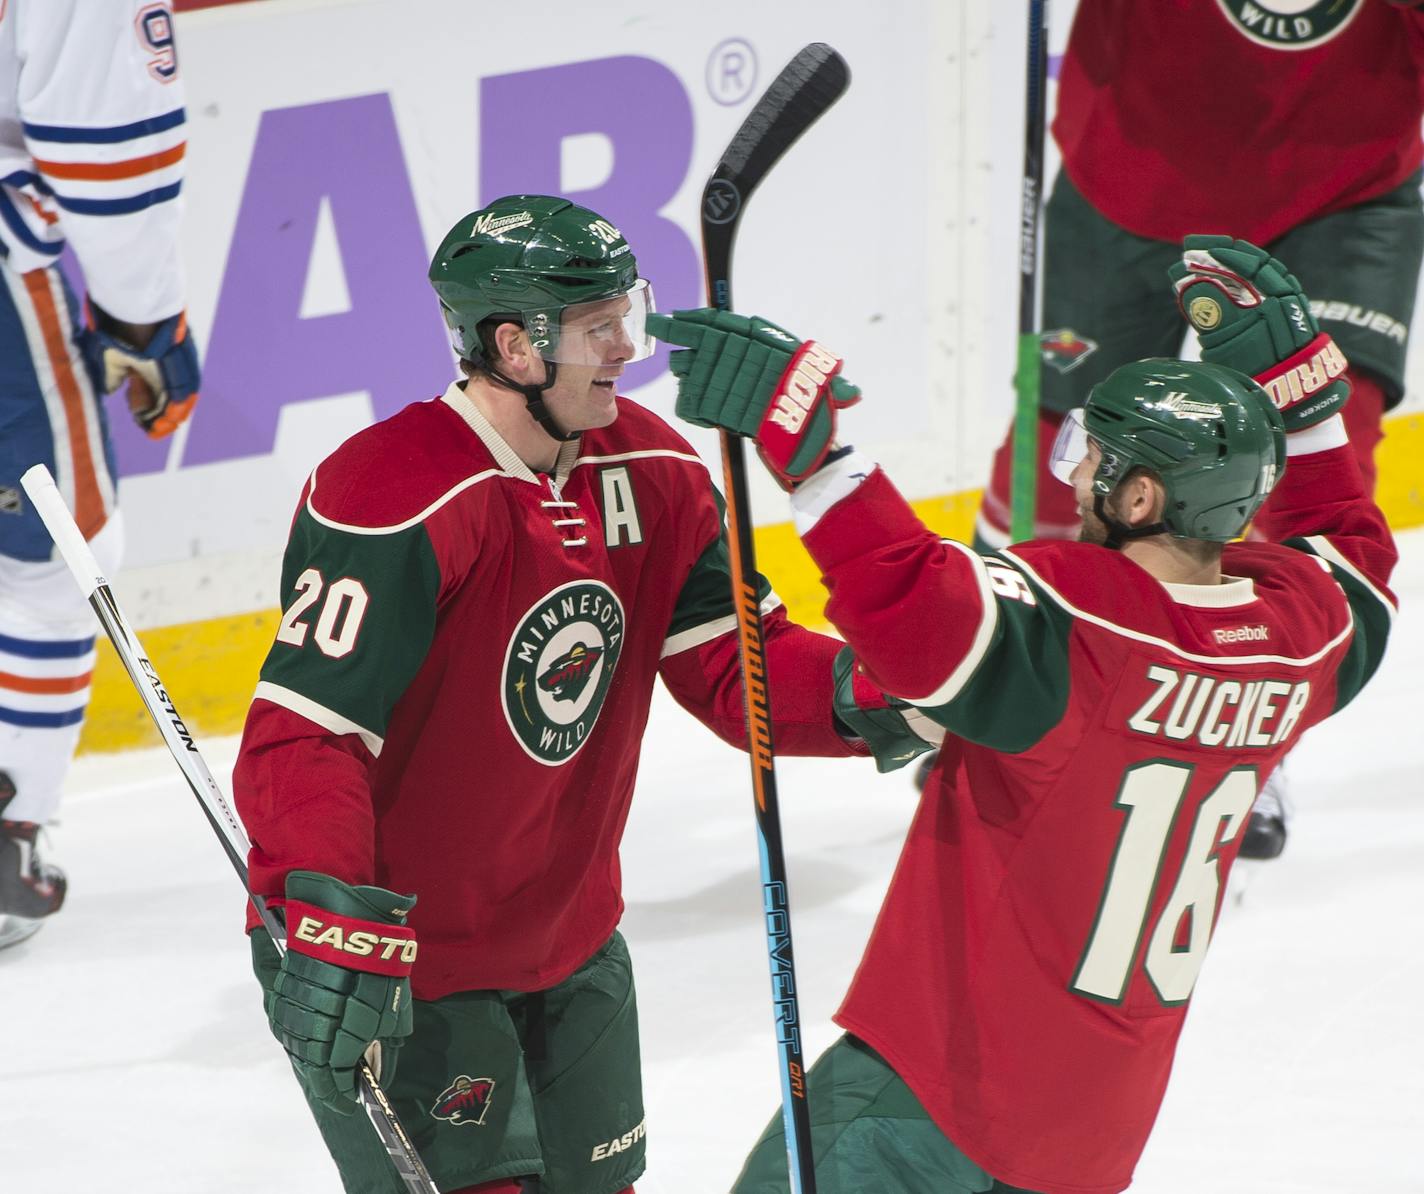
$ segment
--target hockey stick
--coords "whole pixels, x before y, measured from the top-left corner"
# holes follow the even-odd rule
[[[1011,539],[1016,542],[1033,538],[1037,480],[1038,426],[1040,403],[1041,353],[1037,323],[1037,289],[1039,253],[1039,219],[1042,197],[1046,107],[1048,0],[1029,0],[1028,21],[1024,159],[1021,204],[1019,317],[1017,363],[1015,375],[1016,400],[1013,436],[1011,484]]]
[[[763,630],[755,584],[756,566],[743,449],[741,439],[724,431],[720,435],[727,503],[734,604],[738,621],[743,689],[745,697],[771,980],[780,1061],[783,1113],[792,1194],[814,1194],[815,1183],[787,894],[786,871],[777,801]],[[702,195],[701,226],[709,302],[720,310],[731,310],[730,260],[740,219],[755,188],[798,137],[845,92],[850,76],[845,62],[829,45],[814,43],[803,48],[778,75],[739,128],[706,185]]]
[[[246,860],[251,845],[240,822],[223,795],[137,637],[124,616],[92,552],[75,523],[47,468],[41,463],[24,472],[21,483],[56,544],[63,559],[115,649],[130,678],[245,888],[249,886]],[[415,1194],[440,1194],[365,1059],[357,1066],[358,1095],[405,1188]],[[286,933],[280,914],[249,888],[249,897],[280,955],[286,951]]]

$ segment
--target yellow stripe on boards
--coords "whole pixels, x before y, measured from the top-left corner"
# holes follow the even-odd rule
[[[200,739],[239,733],[264,659],[275,635],[279,611],[271,610],[141,631],[139,636],[187,725]],[[89,753],[162,744],[109,643],[100,636],[90,708],[78,748]],[[1424,474],[1416,463],[1424,458],[1424,415],[1413,414],[1386,419],[1386,436],[1378,451],[1379,477],[1377,497],[1394,530],[1424,525]],[[789,522],[756,528],[755,541],[758,566],[784,601],[794,621],[822,630],[825,593],[819,575]],[[974,490],[911,502],[916,513],[932,531],[946,537],[969,543],[981,491]]]
[[[273,641],[280,611],[269,610],[139,631],[138,636],[186,725],[201,738],[240,733],[262,663]],[[79,746],[80,752],[109,752],[163,743],[110,642],[100,633],[91,699]]]

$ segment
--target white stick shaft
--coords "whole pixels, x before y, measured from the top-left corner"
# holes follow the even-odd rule
[[[244,879],[250,843],[241,822],[222,793],[136,635],[119,608],[101,568],[80,531],[46,467],[42,463],[27,470],[20,480],[78,585],[98,617],[145,706],[168,747],[235,859],[240,859]]]
[[[215,781],[137,637],[124,616],[94,556],[62,498],[48,469],[42,463],[27,470],[20,480],[75,579],[105,630],[142,700],[211,823],[223,838],[225,848],[245,887],[249,881],[246,861],[251,845],[241,823]],[[413,1194],[440,1194],[367,1062],[363,1060],[357,1067],[359,1097],[406,1190]],[[280,923],[261,896],[250,895],[279,953],[285,952],[285,937]]]

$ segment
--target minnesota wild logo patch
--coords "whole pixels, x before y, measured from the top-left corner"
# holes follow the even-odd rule
[[[607,695],[619,657],[624,634],[624,610],[616,594],[600,581],[584,580],[567,583],[547,593],[522,616],[509,641],[503,672],[502,700],[506,721],[527,754],[547,766],[559,766],[575,755],[589,737]]]
[[[1343,31],[1368,0],[1218,0],[1218,4],[1231,22],[1244,36],[1257,43],[1280,49],[1303,49],[1324,43]]]

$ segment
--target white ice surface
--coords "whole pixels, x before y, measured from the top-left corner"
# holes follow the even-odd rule
[[[1403,535],[1404,560],[1395,580],[1404,606],[1386,664],[1357,704],[1308,738],[1292,761],[1295,819],[1286,855],[1250,870],[1241,902],[1230,901],[1199,984],[1156,1132],[1139,1167],[1133,1194],[1404,1194],[1424,1192],[1424,1032],[1417,1007],[1424,988],[1424,700],[1424,531]],[[0,954],[0,1191],[334,1194],[340,1187],[279,1050],[267,1032],[241,933],[242,900],[229,865],[167,756],[155,751],[79,761],[51,844],[72,878],[68,907],[36,938]],[[623,853],[628,909],[622,927],[635,956],[642,1022],[650,1165],[639,1194],[721,1194],[778,1101],[747,765],[659,695]],[[906,773],[880,778],[866,762],[779,760],[806,1053],[814,1058],[836,1034],[829,1018],[851,978],[915,803]],[[213,772],[226,779],[236,742],[216,739],[203,745]]]

